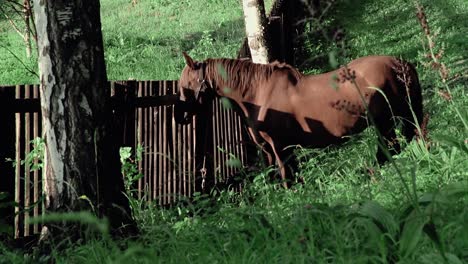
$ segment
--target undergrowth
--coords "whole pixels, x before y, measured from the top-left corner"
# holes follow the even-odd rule
[[[46,263],[52,260],[58,263],[185,263],[189,262],[258,263],[468,263],[468,146],[467,115],[468,98],[466,94],[467,75],[464,33],[468,27],[466,16],[468,4],[461,0],[437,1],[362,1],[323,1],[329,8],[323,21],[308,21],[306,51],[311,60],[304,63],[302,71],[318,73],[355,58],[372,54],[395,55],[409,60],[416,65],[423,91],[426,121],[420,129],[420,140],[400,141],[403,153],[393,156],[396,165],[377,166],[374,159],[377,144],[372,128],[354,137],[343,146],[323,149],[296,149],[297,157],[300,162],[299,176],[304,178],[306,184],[295,186],[293,190],[286,190],[268,181],[270,168],[255,172],[240,194],[231,190],[218,190],[215,195],[199,195],[168,208],[140,200],[132,192],[132,183],[140,177],[129,149],[125,150],[123,171],[127,178],[127,194],[142,235],[136,240],[111,240],[103,233],[85,241],[71,245],[65,250],[54,250],[48,255],[34,250],[26,252],[10,248],[0,243],[0,263]],[[213,7],[213,21],[209,20],[204,10],[194,2],[182,0],[187,10],[177,10],[175,1],[141,1],[133,8],[128,3],[103,1],[103,16],[113,22],[124,18],[123,27],[138,27],[142,30],[134,34],[111,34],[119,31],[118,24],[104,26],[104,34],[113,37],[106,40],[106,54],[111,79],[159,77],[158,72],[176,79],[183,64],[179,51],[187,50],[196,57],[234,56],[242,35],[241,14],[237,2],[203,1],[206,6]],[[166,19],[155,24],[153,19],[143,22],[136,18],[149,13]],[[182,25],[178,30],[170,27],[171,16]],[[202,22],[192,25],[195,12]],[[158,61],[151,60],[151,53],[159,53]],[[168,56],[178,62],[165,64]],[[227,14],[231,7],[237,11]],[[111,14],[111,9],[122,10]],[[311,36],[319,38],[317,43]]]

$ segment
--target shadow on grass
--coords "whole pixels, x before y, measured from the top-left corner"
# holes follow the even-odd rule
[[[356,57],[368,55],[396,55],[411,59],[416,57],[420,46],[414,44],[415,38],[421,33],[412,5],[404,3],[399,4],[401,8],[395,8],[395,4],[389,4],[387,9],[376,9],[382,4],[374,4],[375,0],[363,0],[359,1],[341,1],[333,3],[320,22],[321,31],[312,23],[306,21],[307,28],[303,37],[304,47],[296,47],[299,52],[297,53],[299,69],[314,69],[321,68],[326,71],[333,69],[329,63],[329,53],[335,52],[339,63],[344,63]],[[371,12],[379,14],[369,14]]]

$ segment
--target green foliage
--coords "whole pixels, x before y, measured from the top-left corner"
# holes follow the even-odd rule
[[[52,259],[59,263],[134,263],[179,263],[196,262],[251,263],[277,262],[282,263],[464,263],[468,260],[468,204],[467,113],[468,97],[466,93],[466,43],[464,34],[468,28],[466,18],[468,2],[460,0],[422,0],[434,40],[433,53],[444,52],[437,62],[444,63],[449,72],[444,82],[439,68],[433,68],[433,58],[427,58],[430,46],[416,16],[416,9],[411,1],[362,0],[358,1],[322,1],[333,3],[321,20],[308,19],[303,52],[308,59],[301,69],[307,72],[319,73],[357,57],[373,54],[386,54],[400,56],[416,64],[424,94],[424,110],[429,118],[425,127],[419,128],[425,140],[400,141],[404,151],[392,157],[396,163],[377,166],[374,159],[377,144],[373,128],[353,137],[344,146],[321,149],[296,149],[300,168],[298,175],[306,182],[288,191],[270,181],[277,172],[272,166],[252,173],[243,172],[242,192],[226,189],[215,190],[209,195],[194,194],[193,199],[182,200],[170,208],[161,208],[157,203],[148,203],[134,195],[133,184],[141,177],[137,165],[142,149],[137,149],[135,158],[130,148],[121,150],[122,171],[126,178],[126,192],[142,234],[136,241],[109,239],[103,236],[83,244],[74,245],[66,250],[52,252],[49,257],[8,250],[0,244],[0,254],[9,262],[46,262]],[[109,1],[102,1],[103,26],[109,75],[111,79],[177,79],[184,62],[179,53],[185,51],[197,58],[225,56],[234,57],[243,37],[242,13],[238,1],[141,1],[133,8],[128,0]],[[0,84],[4,79],[19,82],[27,75],[1,71]],[[20,42],[10,40],[10,34],[0,36],[15,50]],[[339,40],[333,36],[337,29],[343,29],[343,38]],[[230,165],[239,166],[238,160],[233,156]],[[0,58],[7,55],[0,48]],[[88,224],[98,227],[90,220]]]
[[[136,184],[144,175],[138,170],[138,164],[142,159],[143,148],[140,144],[136,149],[134,154],[131,147],[120,147],[120,157],[122,174],[124,175],[124,183],[126,194],[134,219],[138,221],[143,205],[144,200],[139,200],[137,196],[138,190],[136,188]]]
[[[6,161],[11,162],[14,167],[23,166],[25,173],[25,178],[27,174],[27,170],[31,171],[35,171],[39,170],[43,168],[44,157],[45,143],[43,139],[38,137],[30,141],[29,144],[33,146],[30,151],[26,156],[24,160],[20,160],[19,164],[14,160],[7,158]],[[10,193],[0,192],[0,208],[8,208],[19,207],[18,203],[16,202],[11,198],[14,194]],[[5,223],[3,217],[0,220],[0,234],[4,233],[12,237],[14,231],[10,224]],[[25,212],[31,212],[33,209],[35,207],[42,203],[44,198],[41,194],[39,198],[35,203],[31,203],[29,206],[17,211],[15,214],[21,214]]]
[[[125,183],[125,189],[128,195],[134,196],[135,188],[134,190],[134,185],[139,179],[143,177],[143,175],[138,169],[138,162],[142,161],[143,146],[138,146],[136,150],[134,156],[131,147],[120,147],[120,160],[122,165],[121,169],[123,174],[125,178],[124,185]],[[136,156],[133,158],[131,157]]]
[[[235,1],[224,1],[222,5],[215,1],[139,1],[137,5],[131,6],[130,1],[118,0],[116,1],[103,1],[101,14],[103,19],[103,32],[106,51],[105,55],[109,79],[114,80],[132,78],[142,80],[167,80],[178,79],[184,63],[181,51],[185,51],[195,58],[200,59],[207,57],[234,57],[243,37],[242,11],[241,6]]]
[[[31,145],[32,143],[32,150],[26,155],[25,160],[21,160],[21,165],[26,165],[30,170],[31,171],[39,170],[43,168],[44,162],[45,140],[39,137],[37,137],[30,142]]]
[[[86,225],[100,232],[102,235],[107,236],[109,233],[109,225],[107,219],[100,219],[93,214],[87,211],[83,211],[79,212],[55,213],[48,213],[38,217],[30,219],[28,223],[30,224],[39,223],[43,224],[46,223],[52,223],[56,222],[60,223],[67,222],[71,223],[72,222],[76,222],[81,224]]]
[[[0,208],[6,208],[15,206],[15,203],[8,200],[12,199],[10,198],[11,194],[4,192],[0,192]],[[14,232],[13,228],[10,224],[6,223],[4,218],[2,217],[0,220],[0,236],[4,234],[7,235],[11,236]]]

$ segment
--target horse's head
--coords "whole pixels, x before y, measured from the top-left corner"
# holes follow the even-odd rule
[[[190,56],[183,52],[186,63],[186,65],[181,74],[179,81],[179,99],[176,103],[174,108],[175,120],[178,124],[189,124],[193,116],[199,112],[202,106],[213,99],[213,93],[206,78],[206,63],[194,61]]]

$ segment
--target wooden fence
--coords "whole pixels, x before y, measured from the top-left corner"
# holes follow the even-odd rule
[[[143,148],[143,155],[137,166],[143,177],[137,182],[138,197],[142,199],[164,205],[170,204],[180,197],[190,197],[196,191],[204,191],[237,172],[239,168],[231,165],[238,162],[245,164],[247,156],[245,142],[247,138],[240,117],[233,111],[222,106],[219,100],[216,100],[204,110],[202,114],[197,115],[190,124],[183,126],[176,124],[173,117],[173,105],[176,99],[177,81],[118,81],[110,82],[112,101],[114,105],[114,113],[123,131],[115,131],[122,134],[121,146],[130,146],[135,149],[140,144]],[[14,124],[2,124],[7,127],[14,126],[5,138],[3,144],[14,144],[14,154],[10,145],[2,147],[2,156],[10,156],[16,164],[15,168],[2,170],[0,176],[0,184],[5,183],[0,192],[12,189],[4,186],[13,185],[10,179],[14,177],[14,199],[16,203],[14,218],[15,237],[24,237],[41,231],[39,225],[24,225],[28,218],[40,215],[43,211],[42,198],[41,170],[30,170],[29,163],[20,163],[30,156],[33,147],[31,141],[42,135],[40,106],[38,85],[19,85],[10,87],[2,87],[0,91],[1,102],[8,104],[14,117]],[[14,90],[14,98],[7,100]],[[37,165],[37,159],[31,163]],[[0,213],[9,214],[5,210]],[[1,117],[8,117],[5,113]]]

